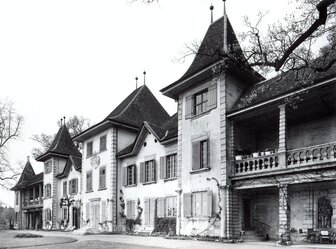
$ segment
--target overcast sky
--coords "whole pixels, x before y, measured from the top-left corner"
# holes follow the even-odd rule
[[[223,15],[223,0],[160,0],[158,4],[149,5],[122,0],[91,1],[81,0],[34,1],[28,0],[0,1],[0,100],[8,99],[14,102],[17,112],[25,117],[21,140],[11,143],[9,155],[11,163],[16,164],[20,161],[26,162],[26,157],[30,155],[34,142],[29,138],[34,134],[54,134],[58,131],[57,122],[63,116],[79,115],[90,119],[92,124],[102,121],[135,87],[135,77],[139,76],[139,84],[143,83],[143,70],[147,71],[146,84],[171,115],[176,112],[176,102],[162,95],[159,90],[181,77],[191,63],[191,57],[183,63],[176,63],[173,59],[178,58],[186,43],[202,39],[210,23],[210,4],[214,5],[214,20]],[[227,12],[234,29],[238,33],[244,31],[243,16],[255,17],[259,11],[269,11],[269,20],[280,19],[288,10],[287,1],[253,0],[227,0]],[[13,206],[13,195],[10,191],[0,190],[0,199]],[[36,174],[42,171],[42,165],[31,159]]]

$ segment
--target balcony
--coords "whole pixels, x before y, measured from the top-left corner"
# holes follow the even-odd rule
[[[287,169],[294,168],[299,169],[300,167],[305,169],[310,166],[322,164],[332,163],[336,163],[336,142],[331,142],[333,143],[328,143],[300,148],[291,150],[287,150],[286,153],[282,152],[283,153],[275,152],[276,153],[268,152],[270,153],[265,152],[261,154],[248,156],[248,158],[240,158],[240,156],[236,157],[234,168],[234,175],[237,176],[250,175],[258,173],[266,172],[279,171],[283,169]],[[278,162],[285,162],[285,165],[280,165],[282,164]]]
[[[42,207],[43,205],[43,198],[41,197],[38,198],[33,200],[26,200],[24,201],[22,207],[23,205],[23,209],[34,208]]]

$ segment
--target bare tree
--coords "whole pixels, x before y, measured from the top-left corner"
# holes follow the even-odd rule
[[[0,186],[5,188],[15,182],[19,174],[19,169],[9,163],[7,155],[8,144],[12,141],[16,139],[20,136],[21,129],[23,121],[23,117],[17,114],[11,102],[7,100],[3,101],[0,100]]]
[[[31,137],[33,141],[37,142],[38,146],[32,149],[32,153],[34,157],[36,157],[42,154],[48,150],[52,143],[56,135],[57,134],[50,135],[42,133],[41,135],[36,134]],[[66,121],[66,125],[68,129],[70,134],[72,137],[80,133],[89,127],[90,127],[90,120],[86,118],[79,116],[75,115],[71,117]],[[82,144],[78,144],[74,143],[81,152],[82,149]],[[62,125],[61,121],[56,122],[60,128]]]

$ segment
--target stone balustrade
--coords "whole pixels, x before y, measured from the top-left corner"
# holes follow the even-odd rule
[[[321,162],[336,161],[336,142],[332,143],[329,143],[318,145],[297,149],[287,151],[287,166],[289,167],[298,166],[302,166],[314,164]]]
[[[247,173],[255,173],[263,171],[266,171],[278,168],[279,164],[279,153],[271,153],[273,154],[249,158],[235,161],[235,175],[239,175],[241,174],[243,175]]]

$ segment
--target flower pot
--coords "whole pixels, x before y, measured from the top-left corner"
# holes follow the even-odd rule
[[[252,153],[253,158],[254,157],[258,157],[259,156],[259,152],[254,152],[256,153]]]
[[[236,157],[235,155],[235,160],[242,160],[242,155],[237,155]]]

